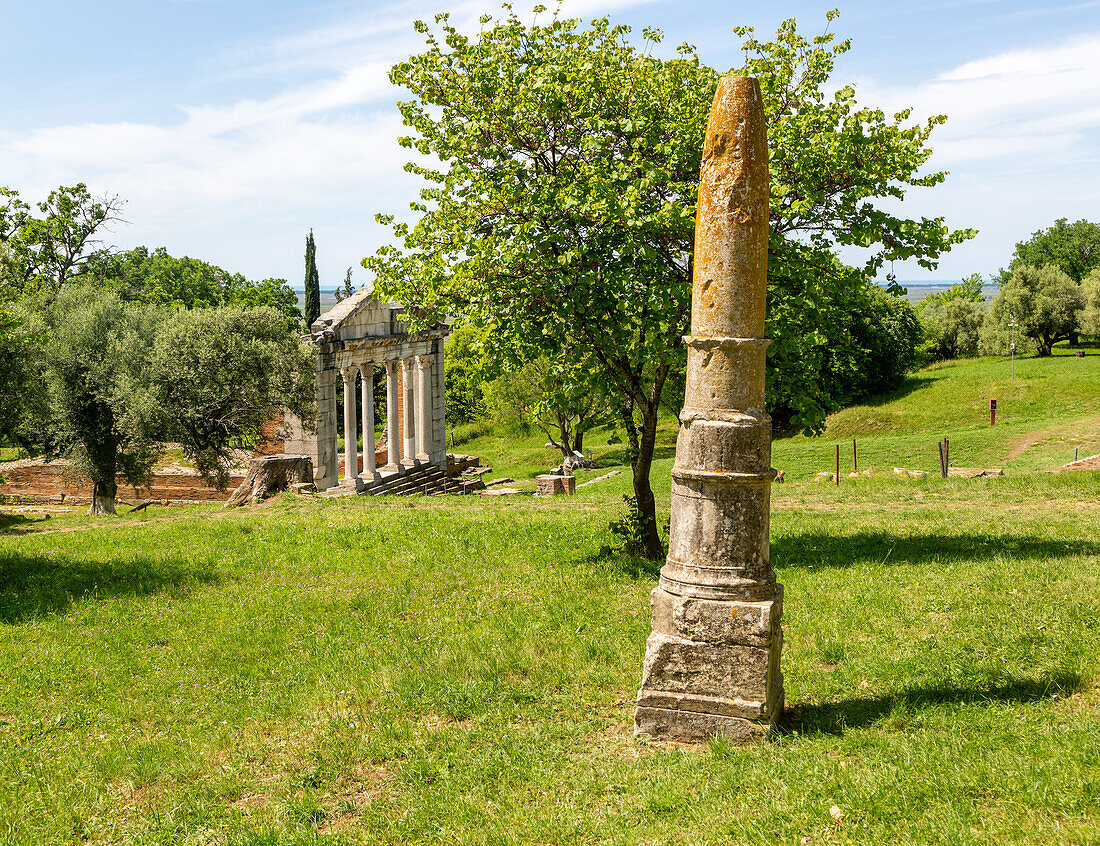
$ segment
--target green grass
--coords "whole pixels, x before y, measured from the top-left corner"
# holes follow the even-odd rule
[[[785,590],[783,665],[789,711],[780,733],[769,743],[678,748],[633,740],[632,704],[640,679],[656,565],[602,553],[630,482],[628,472],[562,499],[427,498],[315,500],[284,495],[253,509],[169,508],[96,520],[73,513],[8,513],[0,525],[0,843],[607,843],[714,844],[889,843],[1100,843],[1100,473],[1026,473],[1011,466],[1006,478],[899,480],[881,475],[829,485],[790,483],[773,488],[772,557]],[[932,415],[931,405],[967,395],[954,378],[980,385],[993,361],[922,373],[917,389],[874,408]],[[510,449],[485,435],[465,446],[504,474],[532,473],[549,462],[536,435]],[[777,459],[828,469],[832,431],[822,439],[785,439],[776,444]],[[887,433],[858,435],[870,451],[939,434],[895,423]],[[654,474],[660,509],[667,515],[670,424]],[[1018,403],[1035,409],[1022,426],[1043,415],[1025,385]],[[622,447],[594,441],[605,465]],[[1040,391],[1059,390],[1035,370]]]
[[[1100,355],[1094,350],[1078,359],[1067,349],[1056,347],[1052,358],[1017,357],[1014,379],[1007,359],[995,358],[941,363],[910,376],[899,390],[877,398],[875,402],[851,407],[831,416],[822,436],[816,438],[794,437],[777,439],[773,448],[775,467],[783,467],[797,478],[834,468],[836,444],[841,444],[841,473],[851,471],[851,440],[856,439],[860,469],[871,466],[889,472],[895,467],[939,472],[938,442],[946,436],[950,441],[952,462],[957,466],[1003,468],[1007,474],[1053,469],[1072,461],[1075,447],[1081,458],[1100,453]],[[996,426],[990,426],[989,399],[998,399]]]

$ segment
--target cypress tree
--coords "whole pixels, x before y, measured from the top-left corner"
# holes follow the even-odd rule
[[[306,328],[308,329],[320,314],[320,289],[319,278],[315,258],[316,249],[312,230],[311,228],[306,241],[305,266],[305,303],[304,307]]]

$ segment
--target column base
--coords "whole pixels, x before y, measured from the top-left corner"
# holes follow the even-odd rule
[[[647,644],[642,683],[635,713],[635,733],[665,740],[700,741],[721,732],[740,742],[765,737],[774,727],[783,709],[783,682],[780,670],[782,589],[778,586],[773,598],[765,600],[708,599],[673,594],[658,586],[652,593],[653,628]]]
[[[634,736],[646,736],[661,740],[696,743],[705,741],[720,734],[737,743],[749,743],[767,739],[774,730],[780,711],[776,711],[769,722],[736,717],[674,709],[659,708],[639,705],[635,710]]]

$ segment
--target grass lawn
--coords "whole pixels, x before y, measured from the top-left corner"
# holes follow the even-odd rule
[[[630,483],[628,471],[566,499],[378,498],[316,500],[282,496],[253,509],[172,508],[96,520],[76,514],[6,513],[0,523],[0,843],[591,843],[714,844],[919,843],[1100,843],[1100,472],[1033,473],[1059,450],[1040,439],[1005,464],[1006,478],[897,480],[888,474],[823,486],[803,482],[831,464],[833,444],[855,434],[876,466],[918,466],[902,452],[946,434],[991,464],[1013,440],[1056,425],[1084,435],[1100,390],[1097,378],[1056,396],[1060,383],[1037,369],[1026,377],[1018,359],[1019,394],[999,396],[1018,417],[992,429],[935,411],[999,378],[996,361],[927,370],[904,395],[835,416],[822,438],[778,440],[775,459],[795,482],[773,488],[772,556],[785,591],[783,664],[789,710],[781,732],[768,744],[679,748],[637,741],[630,734],[657,566],[601,552]],[[500,451],[499,474],[548,464],[537,438]],[[662,512],[667,515],[671,425],[654,475]],[[489,437],[461,448],[492,460]],[[1051,369],[1094,365],[1088,358],[1047,362]],[[607,465],[619,447],[594,444]],[[1052,396],[1053,412],[1033,400],[1035,392]],[[858,429],[877,414],[879,429]]]

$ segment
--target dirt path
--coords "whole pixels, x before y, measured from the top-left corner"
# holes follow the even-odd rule
[[[1029,448],[1052,436],[1064,433],[1071,428],[1075,430],[1081,427],[1095,427],[1100,429],[1100,417],[1094,417],[1077,420],[1071,423],[1054,426],[1030,432],[1013,442],[1006,458],[1006,462],[1011,461],[1019,457]]]

